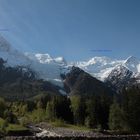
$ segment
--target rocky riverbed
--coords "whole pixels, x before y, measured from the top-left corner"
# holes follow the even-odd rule
[[[30,131],[32,132],[30,136],[7,136],[0,139],[3,140],[140,140],[140,135],[114,135],[106,134],[99,132],[87,131],[77,130],[69,129],[71,128],[54,127],[49,124],[45,123],[39,123],[41,124],[34,125],[30,125],[28,126]]]

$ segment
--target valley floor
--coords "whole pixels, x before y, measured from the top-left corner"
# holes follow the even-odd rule
[[[100,132],[96,132],[91,130],[79,130],[70,128],[60,127],[53,127],[52,125],[43,122],[36,125],[29,125],[29,130],[34,134],[31,136],[8,136],[4,138],[1,138],[1,140],[49,140],[47,139],[52,140],[92,140],[90,139],[97,140],[122,140],[120,139],[127,140],[140,140],[140,135],[118,135],[104,134]]]

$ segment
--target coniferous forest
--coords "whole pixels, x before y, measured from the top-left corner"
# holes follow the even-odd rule
[[[58,87],[53,85],[49,82],[44,81],[36,79],[34,73],[29,70],[25,73],[22,72],[22,67],[10,68],[12,67],[4,67],[6,62],[0,59],[0,77],[1,81],[0,92],[0,135],[6,135],[14,131],[24,131],[28,130],[28,126],[37,124],[41,122],[45,122],[52,125],[56,127],[66,127],[71,126],[72,129],[76,127],[79,129],[87,130],[91,130],[101,132],[107,131],[111,133],[139,133],[140,129],[140,90],[138,86],[124,87],[121,91],[117,93],[109,90],[104,84],[78,68],[73,67],[71,72],[65,78],[65,87],[69,92],[69,86],[72,90],[71,94],[63,95],[58,92]]]
[[[1,98],[0,99],[0,133],[7,133],[10,128],[18,127],[25,128],[29,124],[33,124],[41,122],[46,122],[64,126],[66,124],[70,124],[80,126],[84,126],[84,127],[100,131],[107,130],[132,133],[135,132],[139,133],[140,127],[140,90],[137,86],[127,90],[123,89],[119,96],[113,96],[113,97],[102,95],[87,96],[73,95],[69,97],[60,95],[54,95],[48,92],[41,93],[33,98],[31,99],[20,101],[11,101]]]

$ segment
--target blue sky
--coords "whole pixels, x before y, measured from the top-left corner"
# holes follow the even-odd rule
[[[106,56],[114,58],[125,58],[131,55],[133,55],[139,58],[140,50],[140,0],[0,0],[0,33],[16,48],[24,52],[33,52],[48,53],[52,56],[61,56],[65,57],[68,61],[85,60],[95,56]]]

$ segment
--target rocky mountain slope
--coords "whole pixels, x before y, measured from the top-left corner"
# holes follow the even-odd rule
[[[67,70],[65,69],[66,65],[66,61],[61,57],[55,58],[50,57],[50,55],[48,54],[38,54],[26,53],[24,54],[13,48],[10,43],[5,40],[1,35],[0,38],[0,58],[8,62],[4,65],[7,66],[13,67],[20,66],[24,66],[24,70],[26,67],[27,69],[29,68],[33,70],[36,74],[36,77],[38,77],[38,79],[43,79],[51,82],[54,84],[61,86],[63,86],[62,83],[61,78],[60,76],[61,72]]]
[[[133,56],[129,56],[126,60],[113,60],[109,58],[105,57],[95,57],[86,62],[79,62],[75,64],[75,65],[79,67],[85,71],[89,73],[94,77],[95,77],[100,80],[106,83],[112,87],[116,90],[118,91],[122,89],[124,87],[132,86],[135,85],[139,85],[140,81],[140,60]]]
[[[140,71],[140,60],[139,60],[135,57],[133,56],[128,57],[126,60],[121,60],[111,59],[107,57],[94,57],[88,61],[84,61],[73,63],[71,64],[73,64],[78,67],[79,67],[85,71],[89,73],[93,76],[101,80],[102,81],[104,81],[107,77],[108,79],[109,74],[111,74],[111,72],[115,69],[120,66],[122,66],[135,74],[135,73],[139,73]]]
[[[28,68],[26,68],[22,66],[11,67],[9,66],[5,66],[6,63],[1,57],[0,62],[0,96],[1,96],[7,99],[13,100],[17,100],[23,99],[21,100],[27,99],[31,97],[35,96],[40,93],[42,92],[47,93],[60,94],[59,89],[60,91],[60,88],[54,85],[47,81],[44,81],[40,79],[36,78],[36,75],[34,71]]]
[[[8,67],[13,68],[17,68],[27,73],[29,70],[33,72],[36,79],[43,79],[44,81],[48,81],[55,85],[59,86],[62,90],[66,84],[69,84],[69,88],[73,87],[73,85],[70,85],[67,79],[68,77],[68,72],[70,77],[75,77],[75,72],[72,66],[79,67],[81,72],[80,68],[81,69],[87,73],[91,76],[96,78],[101,81],[117,89],[121,88],[125,86],[136,84],[140,84],[140,60],[133,56],[128,57],[126,60],[121,60],[113,59],[106,57],[94,57],[87,61],[83,61],[71,63],[66,61],[63,57],[59,57],[55,58],[50,56],[49,54],[31,53],[22,53],[12,47],[10,43],[7,41],[1,36],[0,37],[0,58],[5,61],[4,66],[8,68]],[[82,84],[84,78],[84,82],[93,83],[90,81],[91,77],[86,79],[85,81],[85,74],[84,76],[79,73],[78,78],[77,78],[71,81],[74,86],[79,86],[79,90],[85,86],[83,85],[89,86],[88,84],[84,83]],[[66,83],[64,83],[63,78],[66,78]],[[61,92],[65,93],[65,91],[61,90]],[[94,89],[93,90],[96,90],[96,88]],[[92,85],[91,88],[92,89]]]
[[[72,68],[70,72],[71,73],[66,74],[66,76],[64,82],[65,87],[66,91],[70,94],[69,95],[97,95],[106,94],[111,95],[112,93],[111,89],[104,83],[100,81],[93,77],[89,74],[77,67],[72,67]]]

